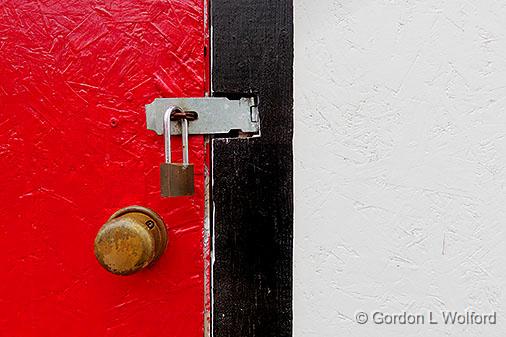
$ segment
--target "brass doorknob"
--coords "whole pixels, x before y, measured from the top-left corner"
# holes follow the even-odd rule
[[[96,236],[94,246],[95,255],[100,264],[107,270],[112,273],[122,275],[128,275],[136,272],[154,263],[163,253],[167,245],[167,234],[164,222],[155,212],[147,208],[139,206],[130,206],[115,212],[101,228]]]

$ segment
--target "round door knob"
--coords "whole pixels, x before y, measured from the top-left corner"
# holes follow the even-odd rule
[[[122,209],[113,214],[107,222],[100,229],[95,239],[94,247],[95,255],[100,264],[107,270],[112,273],[122,275],[128,275],[136,272],[154,263],[163,253],[167,245],[167,234],[164,222],[155,212],[147,208],[139,206],[131,206]]]

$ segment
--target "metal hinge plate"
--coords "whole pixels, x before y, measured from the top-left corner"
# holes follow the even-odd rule
[[[226,134],[232,131],[237,130],[250,135],[260,135],[260,124],[256,100],[254,97],[235,100],[231,100],[225,97],[200,97],[198,98],[157,98],[150,104],[146,105],[146,116],[147,128],[154,131],[161,136],[164,132],[164,113],[171,107],[176,106],[180,108],[184,111],[194,111],[198,113],[198,119],[190,122],[188,130],[190,134]],[[171,124],[171,135],[176,135],[181,134],[181,128],[180,124],[173,121]]]

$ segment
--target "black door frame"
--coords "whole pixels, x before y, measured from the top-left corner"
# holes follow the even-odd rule
[[[292,140],[293,126],[293,11],[292,0],[255,1],[251,0],[210,0],[211,30],[211,83],[213,96],[235,96],[254,95],[258,96],[261,125],[261,137],[253,139],[215,139],[212,146],[213,188],[212,194],[214,215],[213,237],[212,298],[212,329],[214,337],[287,337],[292,335],[292,310],[293,172]]]

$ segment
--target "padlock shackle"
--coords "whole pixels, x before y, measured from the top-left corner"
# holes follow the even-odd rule
[[[188,120],[186,119],[181,119],[182,140],[182,149],[183,165],[187,166],[188,164],[189,166],[189,159],[188,132]]]
[[[164,115],[164,129],[165,151],[165,162],[170,164],[171,160],[171,129],[170,120],[171,114],[174,109],[177,109],[177,107],[173,106],[167,109]]]
[[[175,110],[182,111],[180,107],[174,106],[170,106],[166,111],[164,115],[164,128],[165,150],[165,163],[171,163],[171,115]],[[189,164],[189,143],[188,136],[189,138],[188,121],[186,118],[180,119],[182,134],[182,147],[183,165],[188,166]]]

